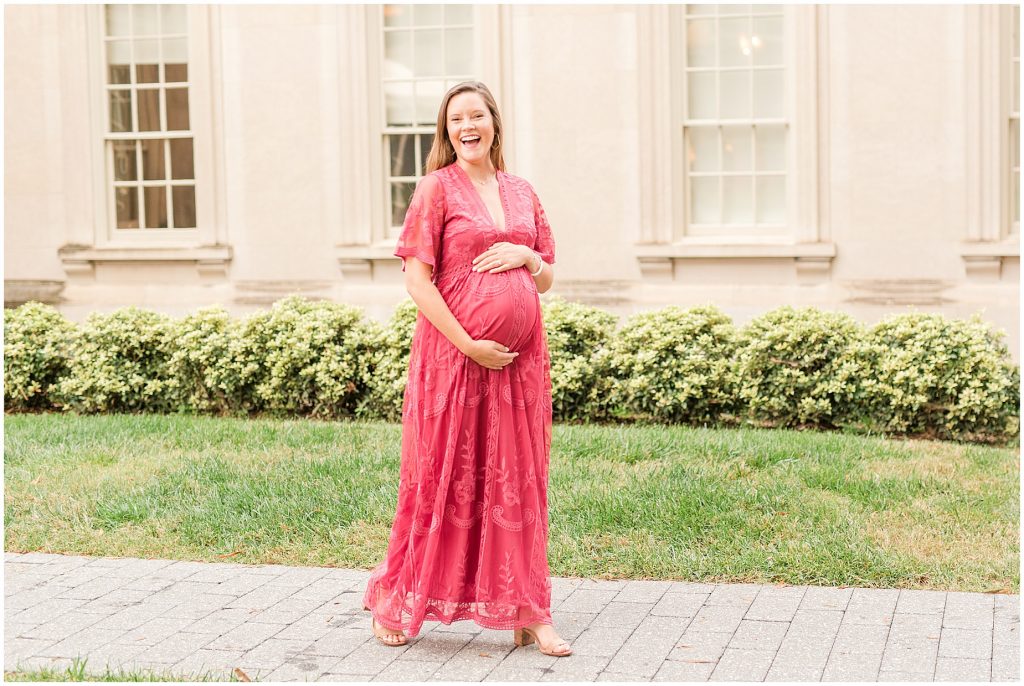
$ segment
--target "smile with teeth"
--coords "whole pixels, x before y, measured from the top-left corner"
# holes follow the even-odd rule
[[[469,148],[474,148],[479,144],[480,138],[479,136],[472,135],[470,136],[466,136],[461,139],[463,146]]]

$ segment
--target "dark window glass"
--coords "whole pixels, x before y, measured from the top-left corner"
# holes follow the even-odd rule
[[[159,80],[159,64],[136,64],[136,79],[137,83],[157,83]]]
[[[403,182],[392,182],[391,187],[392,221],[392,226],[403,226],[405,217],[409,203],[415,188],[415,183]]]
[[[410,134],[394,134],[389,136],[391,159],[391,176],[414,176],[415,162],[414,136]]]
[[[187,68],[187,64],[165,64],[165,76],[167,82],[184,82],[188,80]]]
[[[148,180],[160,180],[165,178],[164,140],[160,139],[154,140],[141,140],[142,154],[143,179]]]
[[[115,188],[115,197],[117,224],[117,228],[124,228],[128,229],[139,228],[138,190],[135,186],[130,188]]]
[[[109,91],[110,105],[110,130],[113,132],[127,132],[133,130],[132,125],[131,92],[127,90]]]
[[[167,88],[166,92],[167,118],[168,130],[188,130],[190,126],[188,104],[188,90],[185,88]]]
[[[171,139],[170,144],[171,166],[171,179],[194,179],[193,143],[192,139]]]
[[[195,190],[193,186],[176,186],[172,189],[173,201],[174,223],[176,228],[196,228]]]
[[[162,186],[158,187],[144,187],[146,210],[146,228],[168,228],[166,188]]]
[[[114,177],[116,181],[134,181],[138,180],[138,174],[136,160],[136,152],[135,141],[113,141],[113,155]]]
[[[158,89],[140,89],[137,91],[138,105],[138,118],[140,131],[161,131],[160,122],[159,93]]]

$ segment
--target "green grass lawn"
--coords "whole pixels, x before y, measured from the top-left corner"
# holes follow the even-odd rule
[[[555,425],[550,468],[550,570],[556,576],[894,587],[1019,593],[1019,444],[1003,448],[942,442],[893,440],[835,433],[647,426]],[[5,550],[76,554],[370,568],[384,556],[397,494],[401,425],[376,422],[328,422],[145,415],[84,416],[47,414],[5,416]]]
[[[154,670],[117,670],[105,669],[98,673],[95,669],[87,673],[88,659],[74,659],[72,665],[63,669],[52,669],[48,668],[5,671],[3,681],[38,682],[77,682],[81,681],[100,682],[201,682],[209,681],[228,682],[243,682],[233,671],[225,677],[221,674],[208,671],[185,675],[171,674]]]

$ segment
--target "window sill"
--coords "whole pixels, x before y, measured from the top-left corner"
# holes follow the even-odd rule
[[[802,281],[816,281],[828,276],[836,250],[835,244],[830,242],[801,243],[755,242],[727,242],[719,240],[714,242],[704,239],[665,244],[641,244],[636,246],[635,254],[640,264],[642,274],[645,279],[674,280],[674,262],[681,260],[732,260],[759,259],[792,260],[798,277]]]
[[[978,241],[961,242],[961,255],[966,258],[969,257],[1019,257],[1019,237],[1015,235],[1001,241],[990,241],[986,242]]]
[[[970,280],[989,281],[1000,281],[1003,263],[1006,258],[1019,258],[1019,235],[1015,234],[1001,241],[969,241],[960,243],[960,253],[964,263],[966,275]]]
[[[368,245],[335,246],[335,256],[340,270],[344,279],[348,281],[373,282],[375,275],[375,270],[378,266],[384,269],[390,269],[394,265],[400,266],[400,259],[394,256],[395,246],[394,240]]]
[[[157,247],[151,246],[106,246],[102,247],[66,245],[57,250],[64,269],[70,280],[90,281],[94,280],[97,265],[117,265],[144,264],[148,266],[161,264],[194,266],[200,277],[206,281],[227,278],[227,270],[232,258],[232,248],[228,246]]]

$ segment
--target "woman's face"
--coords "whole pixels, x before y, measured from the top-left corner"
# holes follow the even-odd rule
[[[467,162],[474,164],[486,164],[494,137],[493,119],[483,99],[478,93],[469,91],[457,94],[449,101],[447,111],[447,131],[457,156]],[[462,140],[474,137],[480,138],[475,142]]]

